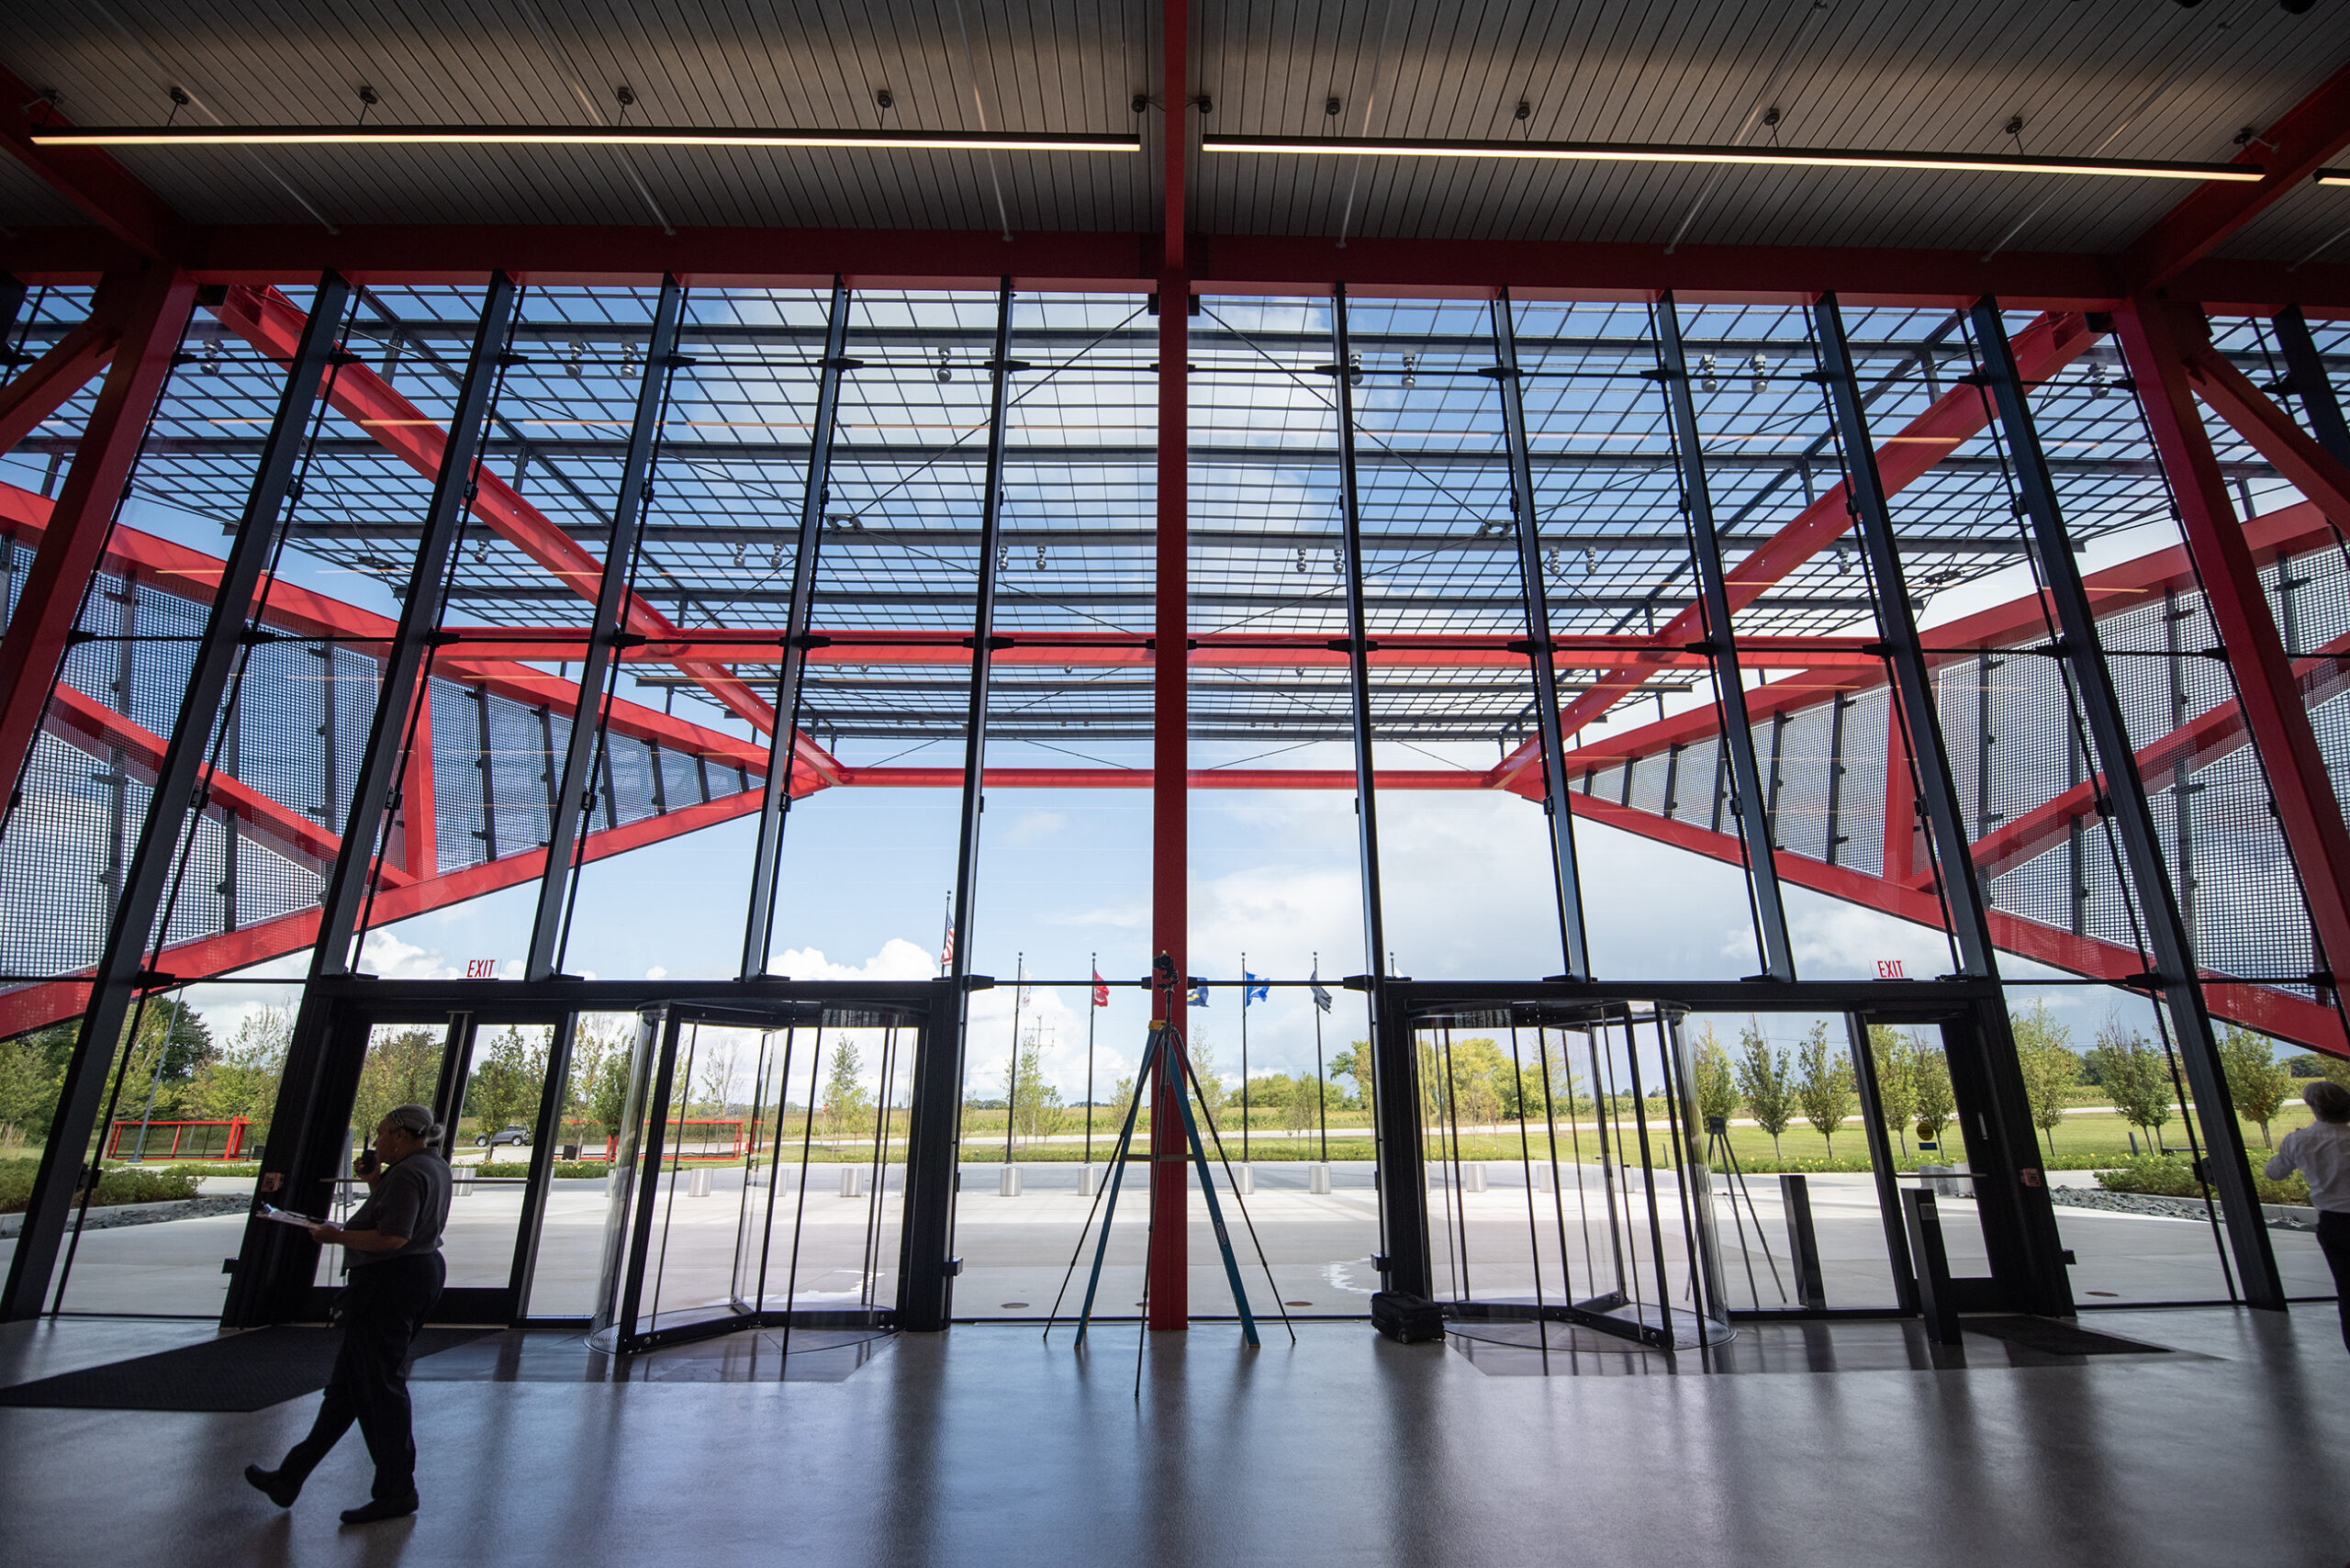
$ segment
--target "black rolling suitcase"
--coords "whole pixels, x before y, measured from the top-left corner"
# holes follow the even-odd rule
[[[1371,1297],[1371,1316],[1375,1328],[1386,1338],[1404,1344],[1441,1340],[1446,1332],[1439,1306],[1427,1298],[1402,1293],[1379,1292]]]

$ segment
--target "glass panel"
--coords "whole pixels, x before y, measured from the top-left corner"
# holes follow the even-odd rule
[[[613,1159],[624,1125],[636,1016],[629,1014],[581,1013],[575,1017],[568,1070],[560,1088],[562,1109],[559,1141],[542,1212],[539,1238],[525,1310],[531,1316],[584,1316],[596,1307],[603,1237],[612,1182]]]
[[[1728,1300],[1735,1309],[1764,1311],[1890,1306],[1897,1304],[1882,1202],[1865,1125],[1864,1100],[1847,1022],[1841,1014],[1695,1014],[1685,1023],[1698,1136],[1710,1170],[1714,1221]],[[1896,1148],[1907,1149],[1918,1069],[1902,1032],[1886,1029],[1878,1036],[1879,1079],[1892,1090],[1884,1103],[1903,1118]],[[1821,1288],[1808,1294],[1798,1262],[1806,1221]]]
[[[340,1225],[367,1199],[369,1190],[352,1172],[357,1152],[372,1144],[375,1129],[388,1111],[406,1103],[435,1105],[446,1055],[453,1049],[452,1032],[462,1025],[460,1021],[431,1024],[378,1024],[372,1025],[341,1153],[333,1167],[337,1181],[327,1218]],[[330,1287],[340,1284],[346,1253],[340,1248],[321,1248],[313,1282]],[[453,1197],[443,1249],[456,1247],[459,1228],[495,1203],[462,1210]],[[449,1128],[442,1144],[454,1164],[465,1143],[455,1128]],[[507,1265],[510,1269],[513,1229],[510,1217],[507,1226]],[[504,1286],[509,1276],[500,1271],[493,1282]],[[456,1282],[453,1260],[451,1282]]]

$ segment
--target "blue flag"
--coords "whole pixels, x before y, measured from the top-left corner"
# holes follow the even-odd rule
[[[1318,983],[1318,963],[1309,982],[1314,1004],[1320,1010],[1326,1013],[1332,1010],[1333,1002],[1330,993]]]
[[[1201,977],[1191,977],[1188,997],[1188,1005],[1197,1007],[1206,1007],[1209,1003],[1208,993],[1205,983]]]
[[[1260,981],[1259,978],[1244,969],[1244,1009],[1251,1001],[1270,1001],[1270,986]]]

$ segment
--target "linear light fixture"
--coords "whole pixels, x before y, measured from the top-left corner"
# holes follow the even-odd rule
[[[294,146],[315,145],[480,145],[867,148],[881,150],[928,150],[1139,152],[1142,140],[1136,134],[1100,135],[996,131],[990,132],[673,127],[412,126],[379,124],[345,126],[285,126],[61,127],[36,129],[28,134],[34,145],[53,147]]]
[[[2320,185],[2350,185],[2350,167],[2321,168],[2314,172],[2313,182]]]
[[[1207,151],[1282,154],[1489,159],[1606,162],[1647,162],[2090,175],[2197,181],[2258,182],[2266,171],[2257,164],[2184,162],[1987,154],[1725,145],[1494,140],[1447,140],[1392,138],[1260,137],[1208,134],[1201,143]]]

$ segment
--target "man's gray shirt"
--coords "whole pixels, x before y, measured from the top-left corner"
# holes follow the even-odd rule
[[[452,1181],[449,1166],[433,1151],[426,1148],[401,1159],[385,1170],[373,1193],[344,1224],[344,1229],[405,1235],[407,1241],[397,1249],[371,1252],[349,1249],[348,1266],[358,1267],[438,1250],[451,1204]]]

